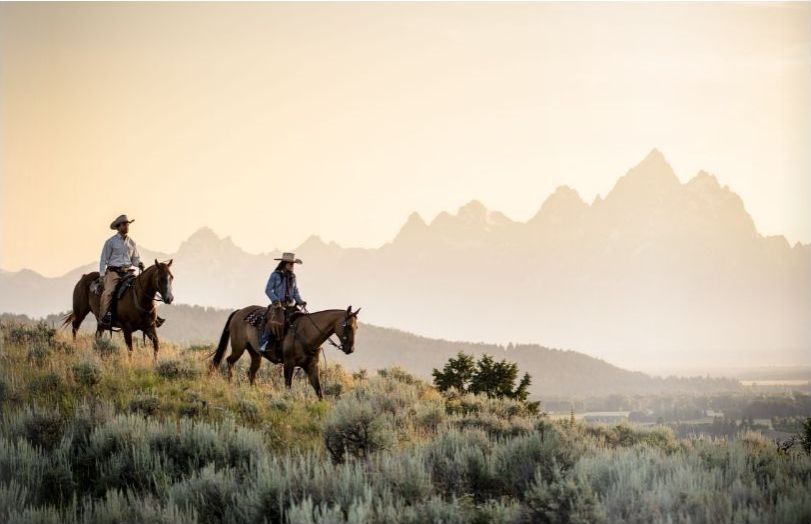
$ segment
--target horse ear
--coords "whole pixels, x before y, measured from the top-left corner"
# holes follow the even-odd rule
[[[154,265],[156,265],[156,267],[159,263],[157,259],[154,260]]]
[[[170,259],[166,264],[167,267],[171,267],[172,263],[173,263],[173,259]]]
[[[347,317],[349,314],[350,316],[352,312],[351,309],[352,311],[352,306],[350,304],[346,311]]]
[[[356,317],[362,308],[363,307],[359,308],[351,314],[351,316]]]

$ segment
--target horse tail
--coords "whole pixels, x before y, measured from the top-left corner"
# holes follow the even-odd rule
[[[212,371],[218,368],[224,355],[230,335],[230,323],[233,317],[239,310],[235,310],[228,316],[218,345],[215,351],[209,356],[213,356],[213,359],[211,363],[211,369]]]
[[[61,327],[65,328],[70,324],[73,329],[73,334],[75,339],[77,329],[87,315],[90,311],[89,296],[89,290],[90,284],[93,280],[97,279],[99,274],[96,271],[83,275],[74,287],[72,298],[72,310],[63,317]]]
[[[72,311],[61,318],[62,322],[60,328],[65,328],[72,323],[75,317],[75,313]]]

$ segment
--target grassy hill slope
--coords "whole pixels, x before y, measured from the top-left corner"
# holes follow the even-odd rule
[[[350,370],[367,369],[372,371],[396,365],[400,366],[424,379],[430,380],[432,368],[441,368],[448,359],[461,351],[476,355],[486,353],[518,363],[521,369],[530,373],[534,382],[529,390],[534,397],[555,396],[596,396],[612,394],[699,393],[738,390],[740,386],[738,382],[730,379],[686,378],[660,378],[619,368],[604,361],[575,351],[551,349],[538,345],[501,346],[492,344],[461,342],[427,338],[398,330],[362,324],[358,332],[355,353],[348,357],[326,345],[328,361],[339,363]],[[161,315],[167,317],[167,322],[159,331],[161,338],[179,343],[212,344],[217,341],[230,311],[196,306],[176,305],[161,308]],[[45,321],[58,326],[58,315],[52,315]],[[87,319],[86,326],[95,329],[93,319]],[[25,318],[7,315],[3,318],[21,320]]]
[[[319,402],[300,376],[291,391],[280,389],[278,371],[264,366],[257,387],[248,386],[242,373],[230,384],[218,373],[208,376],[199,349],[167,345],[154,365],[148,349],[139,347],[130,359],[118,345],[82,336],[75,346],[49,328],[2,324],[0,352],[0,521],[57,523],[170,522],[370,523],[689,522],[808,522],[811,518],[811,458],[798,446],[782,451],[758,434],[746,432],[734,441],[678,440],[665,428],[612,427],[553,421],[517,402],[471,396],[443,395],[405,371],[389,368],[374,376],[352,375],[333,365],[325,377],[327,399]]]

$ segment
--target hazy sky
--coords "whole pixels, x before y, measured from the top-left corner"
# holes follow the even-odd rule
[[[590,202],[654,147],[660,148],[683,181],[704,168],[740,194],[762,233],[786,235],[790,242],[811,242],[811,81],[811,4],[400,4],[43,4],[1,4],[0,12],[0,269],[29,268],[54,276],[97,257],[111,219],[123,212],[137,219],[131,234],[141,245],[170,252],[199,226],[207,225],[252,252],[294,248],[312,233],[345,246],[377,246],[393,238],[409,213],[416,210],[428,219],[475,198],[519,221],[531,217],[556,186],[568,183]]]

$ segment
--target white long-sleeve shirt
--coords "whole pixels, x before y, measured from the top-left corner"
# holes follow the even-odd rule
[[[117,233],[106,241],[101,254],[100,261],[99,272],[103,275],[108,266],[129,268],[131,266],[137,266],[140,261],[140,256],[135,241],[129,236],[124,237]]]

